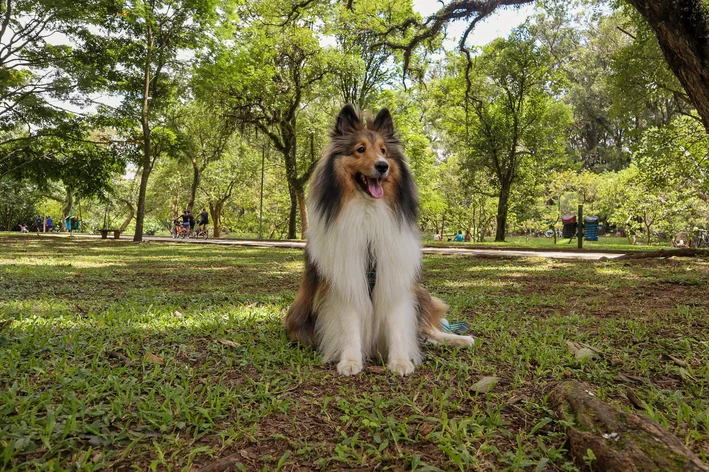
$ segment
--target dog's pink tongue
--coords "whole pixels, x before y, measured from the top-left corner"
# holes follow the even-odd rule
[[[384,193],[380,181],[377,179],[367,178],[368,184],[368,190],[372,197],[377,198],[382,198]]]

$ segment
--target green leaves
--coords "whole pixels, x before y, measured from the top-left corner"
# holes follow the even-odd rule
[[[567,137],[571,121],[570,109],[553,97],[561,78],[551,66],[551,58],[538,46],[525,29],[516,29],[507,39],[499,38],[483,48],[470,65],[463,56],[449,56],[445,76],[437,81],[436,99],[442,109],[438,122],[447,139],[448,148],[457,153],[469,175],[480,173],[488,179],[499,196],[498,219],[498,238],[504,238],[510,195],[513,184],[528,184],[537,176],[543,175],[564,160]]]

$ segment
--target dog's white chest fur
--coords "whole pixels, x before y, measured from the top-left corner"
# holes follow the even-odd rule
[[[346,204],[337,217],[328,224],[315,209],[311,208],[311,226],[307,232],[309,257],[328,284],[327,294],[316,301],[318,316],[316,324],[322,352],[326,362],[339,359],[348,348],[358,349],[366,355],[389,351],[394,340],[389,330],[399,330],[404,348],[398,355],[417,362],[420,358],[416,330],[416,314],[412,289],[418,278],[421,265],[420,235],[414,224],[400,220],[384,201],[358,195]],[[370,264],[370,253],[374,256],[376,263],[376,284],[370,297],[367,274]],[[343,339],[343,333],[351,333],[353,329],[360,334],[361,346],[348,346],[349,339]]]
[[[312,224],[308,232],[308,251],[313,262],[317,265],[319,272],[325,276],[331,288],[336,289],[346,300],[361,308],[371,305],[367,277],[370,253],[374,255],[376,262],[377,286],[392,294],[401,290],[410,290],[413,282],[417,279],[421,264],[420,238],[417,228],[399,220],[383,200],[374,200],[359,195],[344,207],[336,219],[326,226],[317,213],[313,212]]]

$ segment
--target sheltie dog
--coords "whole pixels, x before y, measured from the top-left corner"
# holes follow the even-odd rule
[[[346,105],[339,114],[329,144],[313,175],[308,197],[310,224],[306,234],[305,268],[297,295],[284,318],[289,339],[320,350],[325,363],[336,362],[339,375],[354,375],[360,372],[366,359],[376,355],[385,356],[388,369],[403,376],[410,374],[422,359],[420,344],[422,340],[458,346],[473,345],[474,338],[443,332],[441,323],[448,307],[440,300],[430,295],[419,283],[422,262],[420,236],[417,226],[418,200],[417,191],[397,137],[390,112],[383,108],[373,120],[370,116],[365,123],[352,105]]]

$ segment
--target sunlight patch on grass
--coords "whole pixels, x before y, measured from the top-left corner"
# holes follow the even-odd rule
[[[439,285],[443,287],[454,288],[467,288],[474,287],[489,288],[494,287],[498,288],[509,287],[515,284],[512,282],[497,281],[486,279],[480,280],[463,280],[447,281],[443,282]]]

